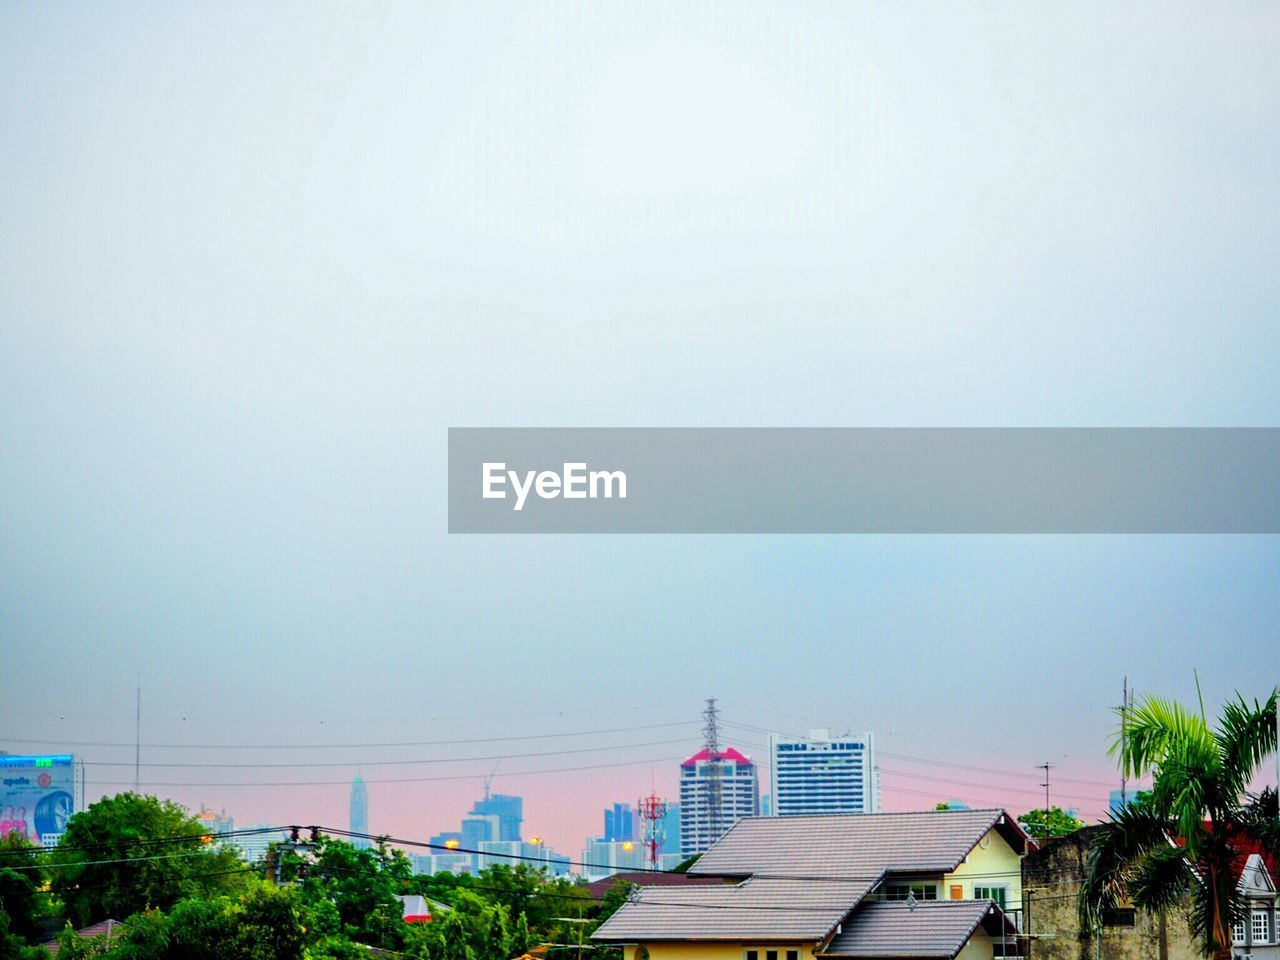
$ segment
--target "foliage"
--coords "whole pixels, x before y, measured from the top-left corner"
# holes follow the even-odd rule
[[[301,886],[303,900],[319,913],[326,932],[345,935],[371,945],[397,950],[403,940],[402,906],[396,896],[408,890],[412,872],[408,859],[401,851],[390,849],[381,844],[372,848],[357,848],[352,844],[326,837],[320,837],[314,861],[308,865]]]
[[[306,912],[295,890],[275,887],[258,880],[237,898],[221,897],[210,900],[188,899],[176,904],[168,914],[153,909],[137,913],[122,924],[120,935],[107,943],[104,937],[80,938],[69,925],[59,936],[60,957],[76,960],[99,958],[106,960],[304,960],[309,939]],[[317,956],[344,957],[331,952]]]
[[[64,903],[67,920],[79,928],[109,917],[122,918],[152,907],[166,909],[185,897],[214,894],[243,887],[244,866],[233,851],[218,851],[202,841],[202,826],[180,805],[150,796],[123,793],[101,800],[73,817],[51,859],[52,888]]]
[[[43,857],[35,852],[38,848],[16,833],[11,833],[0,839],[0,915],[6,916],[6,935],[29,940],[38,930],[37,917],[47,909],[39,889],[43,882]]]
[[[48,953],[40,948],[27,945],[22,938],[10,932],[9,924],[10,919],[4,911],[0,909],[0,960],[48,960]]]
[[[506,906],[486,900],[474,892],[460,890],[451,909],[429,923],[413,928],[409,934],[406,949],[410,956],[428,957],[432,960],[507,960],[514,953],[509,911]]]
[[[674,868],[673,872],[678,873],[686,873],[697,863],[702,854],[696,854],[683,861]]]
[[[1018,818],[1018,823],[1029,836],[1039,838],[1064,836],[1083,828],[1084,822],[1056,805],[1048,809],[1040,808],[1031,810]]]
[[[1262,759],[1276,749],[1276,691],[1263,703],[1247,703],[1241,696],[1225,706],[1216,726],[1175,702],[1150,696],[1132,708],[1122,708],[1119,734],[1112,749],[1127,777],[1153,775],[1153,789],[1100,826],[1091,841],[1088,873],[1078,901],[1083,922],[1093,927],[1103,911],[1128,900],[1139,908],[1153,913],[1190,900],[1192,928],[1206,953],[1224,960],[1231,957],[1231,927],[1241,908],[1237,900],[1239,866],[1232,840],[1242,837],[1273,844],[1279,833],[1275,790],[1251,796],[1247,789]]]

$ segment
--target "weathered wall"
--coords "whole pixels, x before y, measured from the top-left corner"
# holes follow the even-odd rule
[[[1030,957],[1034,960],[1196,960],[1204,960],[1192,939],[1185,913],[1169,913],[1165,920],[1137,911],[1133,927],[1111,926],[1102,928],[1100,944],[1091,931],[1082,931],[1077,912],[1077,897],[1086,873],[1089,828],[1046,843],[1040,850],[1027,856],[1022,863],[1024,903],[1027,908],[1024,930],[1030,934]]]

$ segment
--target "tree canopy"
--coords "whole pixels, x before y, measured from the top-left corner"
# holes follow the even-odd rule
[[[1225,960],[1232,955],[1231,927],[1237,916],[1236,896],[1240,875],[1235,843],[1243,837],[1274,845],[1280,841],[1275,790],[1250,795],[1249,786],[1263,758],[1276,749],[1276,691],[1264,702],[1248,702],[1239,696],[1225,705],[1216,725],[1210,726],[1202,708],[1196,713],[1173,701],[1149,696],[1131,708],[1121,708],[1119,731],[1112,749],[1127,777],[1153,776],[1152,789],[1136,802],[1117,812],[1092,837],[1087,877],[1080,893],[1080,912],[1084,923],[1095,925],[1103,911],[1127,900],[1144,911],[1157,912],[1190,900],[1193,906],[1192,926],[1206,953]]]
[[[1064,836],[1083,828],[1084,822],[1056,805],[1048,809],[1042,808],[1032,809],[1016,819],[1029,836],[1040,838]]]
[[[241,889],[249,869],[234,851],[220,850],[204,839],[203,827],[178,804],[151,796],[123,793],[96,802],[70,820],[60,842],[48,859],[52,890],[64,903],[67,919],[79,928],[109,917],[121,919],[151,908],[166,909],[184,898],[199,895],[212,896]]]

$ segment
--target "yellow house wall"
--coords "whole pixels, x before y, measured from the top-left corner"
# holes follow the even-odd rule
[[[994,953],[993,942],[983,929],[978,929],[957,956],[957,960],[994,960]]]
[[[787,949],[798,949],[802,960],[814,960],[816,944],[774,943],[763,941],[744,941],[725,943],[647,942],[643,944],[649,950],[649,960],[743,960],[743,951],[749,947],[753,949],[778,949],[781,958]],[[635,960],[636,945],[625,945],[624,950],[624,960]]]
[[[1014,910],[1020,909],[1022,898],[1021,871],[1021,858],[995,829],[988,831],[984,839],[989,843],[979,843],[958,868],[943,878],[939,895],[941,899],[951,899],[951,886],[959,884],[963,887],[963,899],[972,899],[974,886],[1004,886],[1007,890],[1007,909]]]

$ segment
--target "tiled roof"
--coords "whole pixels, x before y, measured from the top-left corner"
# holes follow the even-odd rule
[[[77,936],[84,939],[90,939],[104,936],[108,943],[115,942],[122,934],[122,926],[120,921],[112,919],[107,919],[93,925],[75,931]],[[42,944],[43,948],[55,957],[60,953],[60,945],[56,939]]]
[[[1002,921],[995,907],[987,900],[959,900],[955,901],[922,901],[912,904],[900,901],[881,901],[864,904],[846,922],[824,952],[828,956],[844,958],[924,958],[950,960],[956,956],[984,920],[994,924],[997,932]]]
[[[1026,838],[1011,817],[998,809],[843,815],[825,815],[747,818],[739,821],[689,869],[691,874],[748,875],[782,877],[873,877],[883,872],[948,872],[957,866],[991,827],[997,826],[1017,852],[1022,852]]]
[[[702,886],[736,882],[738,880],[727,881],[723,878],[712,876],[693,876],[686,873],[638,871],[620,872],[586,884],[584,889],[593,900],[602,900],[617,884],[621,883],[636,887],[658,886],[662,887],[683,886]]]
[[[624,905],[596,931],[592,939],[616,942],[671,940],[729,940],[818,941],[831,932],[849,910],[879,882],[879,873],[866,878],[831,881],[786,880],[754,878],[732,885],[681,887],[640,887],[636,899]]]
[[[869,894],[886,874],[941,874],[955,869],[992,827],[998,830],[1019,853],[1026,847],[1026,837],[1006,813],[994,810],[750,818],[740,821],[690,868],[690,876],[747,876],[742,883],[697,887],[640,887],[635,899],[623,905],[596,933],[594,939],[616,942],[692,940],[763,941],[817,941],[825,938]],[[989,903],[980,900],[976,908],[980,920]]]

